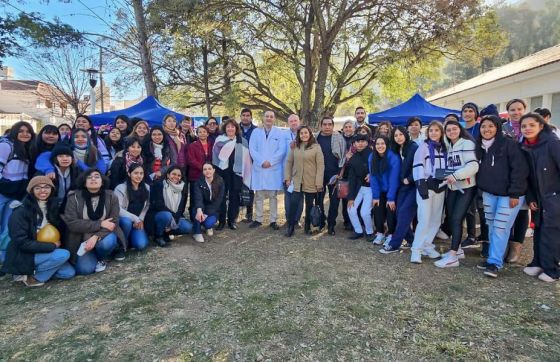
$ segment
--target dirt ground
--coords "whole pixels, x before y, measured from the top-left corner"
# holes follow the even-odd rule
[[[426,260],[421,266],[409,263],[409,251],[383,256],[376,247],[363,241],[350,241],[339,224],[335,237],[321,233],[306,238],[300,228],[292,239],[283,237],[284,229],[274,231],[267,227],[248,229],[247,224],[239,223],[239,230],[218,232],[203,244],[197,244],[189,237],[178,238],[169,248],[150,247],[145,253],[131,252],[124,262],[111,262],[105,272],[64,282],[53,281],[41,288],[28,289],[6,277],[0,278],[0,360],[37,361],[113,361],[263,361],[477,360],[558,361],[560,354],[560,286],[546,284],[523,274],[520,266],[507,266],[497,279],[485,278],[475,265],[481,261],[478,249],[470,249],[460,267],[441,271]],[[524,249],[524,263],[531,257],[530,243]]]

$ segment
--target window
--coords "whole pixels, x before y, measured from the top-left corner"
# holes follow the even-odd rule
[[[552,116],[552,123],[556,125],[560,125],[560,93],[556,93],[552,95],[552,102],[550,112],[551,110]]]
[[[543,96],[536,96],[538,97],[534,97],[530,98],[530,102],[529,109],[532,111],[537,108],[543,107],[542,106],[543,100]]]

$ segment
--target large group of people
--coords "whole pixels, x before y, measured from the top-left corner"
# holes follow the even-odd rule
[[[278,195],[284,192],[285,226],[284,235],[291,238],[302,225],[305,235],[324,230],[332,236],[347,230],[349,240],[365,240],[379,247],[382,254],[390,254],[409,248],[411,263],[422,263],[423,258],[433,259],[437,268],[457,267],[465,256],[464,248],[480,247],[484,262],[477,266],[489,277],[497,277],[505,262],[518,262],[528,227],[533,224],[533,259],[523,272],[546,282],[556,282],[560,276],[560,141],[547,108],[528,112],[524,100],[514,99],[507,104],[508,118],[502,119],[493,104],[480,111],[475,103],[465,103],[460,113],[424,124],[419,117],[411,117],[405,126],[385,121],[373,126],[366,121],[367,114],[363,106],[355,109],[355,120],[349,120],[337,131],[333,117],[323,116],[316,133],[295,115],[289,115],[287,128],[278,128],[274,111],[264,111],[262,126],[255,126],[250,108],[241,110],[239,121],[225,116],[220,122],[212,117],[195,129],[191,117],[178,120],[172,114],[165,116],[160,125],[151,125],[145,120],[119,115],[112,124],[96,128],[87,115],[78,115],[73,125],[45,125],[37,135],[29,123],[16,122],[0,141],[0,270],[28,286],[40,286],[52,278],[65,279],[104,271],[110,261],[123,261],[130,249],[145,250],[152,240],[159,247],[167,247],[177,235],[190,234],[199,243],[223,228],[236,229],[241,207],[246,209],[244,220],[253,229],[266,226],[273,232],[279,230]],[[433,242],[436,238],[449,239],[448,251],[440,255]],[[335,228],[341,208],[343,227]],[[265,224],[265,200],[268,200],[269,218]],[[477,236],[477,213],[481,228]]]

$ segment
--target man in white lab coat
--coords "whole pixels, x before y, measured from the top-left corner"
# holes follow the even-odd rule
[[[286,141],[284,131],[274,126],[276,118],[274,112],[269,110],[264,115],[263,126],[254,130],[251,136],[249,144],[250,154],[253,160],[251,184],[251,188],[255,193],[255,219],[250,225],[251,228],[257,228],[263,224],[264,204],[264,199],[269,199],[270,205],[270,227],[275,230],[279,229],[277,222],[277,196],[279,191],[283,189],[283,163],[287,149]]]

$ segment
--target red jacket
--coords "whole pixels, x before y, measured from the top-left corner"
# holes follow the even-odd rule
[[[186,154],[185,165],[188,169],[187,180],[190,181],[196,181],[201,177],[203,164],[206,162],[212,162],[212,154],[213,142],[210,140],[208,140],[208,153],[209,154],[205,155],[203,146],[202,146],[201,142],[197,140],[186,147],[184,145],[183,148],[186,148]]]

